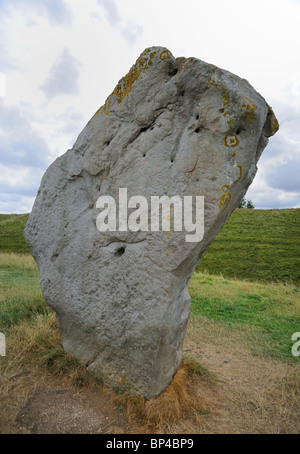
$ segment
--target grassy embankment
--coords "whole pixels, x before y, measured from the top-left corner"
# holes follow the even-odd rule
[[[198,266],[198,271],[214,275],[221,275],[228,278],[234,278],[265,282],[285,282],[300,285],[300,209],[270,210],[259,210],[239,209],[234,212],[208,249]],[[23,232],[29,214],[20,215],[0,215],[0,252],[30,253],[24,239]]]
[[[232,404],[236,398],[236,412],[243,408],[243,414],[235,424],[241,424],[240,430],[267,430],[294,432],[298,424],[294,416],[299,409],[299,357],[291,356],[292,334],[300,331],[299,278],[298,252],[299,234],[297,226],[300,210],[265,211],[237,210],[232,216],[209,249],[198,268],[205,269],[206,273],[195,273],[189,287],[192,299],[191,312],[187,335],[187,351],[202,362],[202,351],[208,351],[206,366],[215,365],[219,353],[230,356],[230,361],[239,360],[237,367],[245,367],[244,358],[257,358],[261,363],[261,369],[254,377],[263,372],[265,367],[275,374],[285,363],[287,368],[280,377],[273,380],[279,388],[259,403],[261,414],[254,408],[247,389],[235,391],[227,388]],[[38,381],[50,374],[64,380],[72,376],[72,383],[84,387],[90,380],[83,368],[62,350],[60,336],[52,310],[45,303],[39,285],[39,273],[23,239],[23,229],[28,215],[0,215],[0,331],[6,334],[7,356],[0,358],[1,370],[0,390],[5,414],[0,433],[16,431],[13,421],[17,410],[25,401],[36,372]],[[270,406],[270,402],[277,402],[279,417]],[[210,411],[199,407],[198,413],[205,415]],[[270,393],[262,388],[257,391],[260,395]],[[207,431],[213,431],[207,418]],[[208,275],[207,271],[219,273],[223,275]],[[18,380],[18,386],[12,384],[11,379]],[[204,366],[199,373],[208,374]],[[256,367],[254,362],[246,374]],[[238,276],[239,280],[225,277]],[[273,370],[270,361],[275,361]],[[227,427],[222,430],[234,430]],[[20,386],[19,379],[25,386]]]

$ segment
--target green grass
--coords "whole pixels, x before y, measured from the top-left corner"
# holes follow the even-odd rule
[[[29,214],[9,214],[11,215],[0,214],[0,252],[29,253],[29,249],[25,241],[24,236],[24,230]]]
[[[230,332],[248,333],[248,340],[252,335],[251,348],[253,353],[267,355],[275,358],[300,360],[291,356],[292,334],[300,331],[300,298],[298,285],[300,281],[299,245],[300,209],[280,210],[255,210],[239,209],[234,212],[203,257],[190,283],[191,303],[191,319],[201,321],[210,320],[222,329],[226,328]],[[33,318],[39,314],[47,316],[51,311],[44,301],[39,284],[39,273],[26,245],[23,232],[28,215],[0,215],[0,331],[5,331],[25,320]]]
[[[194,273],[189,286],[189,290],[191,297],[191,320],[197,320],[203,325],[209,320],[214,321],[214,330],[225,329],[229,333],[234,331],[248,334],[253,353],[275,358],[299,361],[300,357],[296,358],[291,355],[291,348],[293,344],[291,337],[293,333],[300,331],[300,293],[297,287],[286,284],[264,283],[225,279],[221,277]],[[41,315],[47,317],[52,311],[46,304],[41,292],[39,281],[39,273],[31,255],[4,254],[0,252],[0,330],[6,334],[11,327]],[[213,342],[213,333],[210,338]]]
[[[253,281],[282,282],[287,282],[300,285],[300,209],[266,210],[236,209],[205,253],[197,267],[197,271],[215,275],[220,275],[233,278],[246,279]],[[29,215],[25,214],[17,215],[18,214],[7,215],[1,214],[0,219],[0,252],[30,253],[24,238],[24,228]]]
[[[227,327],[229,331],[235,329],[242,332],[248,330],[253,337],[253,341],[251,346],[252,352],[256,354],[261,353],[266,356],[283,359],[299,360],[291,355],[291,348],[293,344],[291,337],[293,333],[300,331],[300,293],[298,288],[292,285],[266,284],[234,280],[228,280],[221,277],[208,276],[195,273],[190,283],[191,305],[191,318],[198,318],[208,319]],[[255,340],[253,334],[255,331]]]
[[[51,310],[46,304],[42,294],[39,282],[39,273],[31,256],[0,253],[0,331],[4,332],[12,326],[26,319],[34,317],[37,314],[48,314]]]
[[[300,281],[300,209],[265,210],[236,209],[205,253],[197,268],[198,271],[210,274],[256,281],[283,282],[289,282],[299,285]]]

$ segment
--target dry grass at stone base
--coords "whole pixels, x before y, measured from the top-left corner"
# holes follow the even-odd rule
[[[207,410],[204,398],[199,396],[197,392],[197,378],[201,377],[203,381],[210,382],[214,380],[212,374],[193,359],[185,359],[167,389],[157,397],[149,400],[139,397],[127,396],[125,395],[116,397],[115,402],[124,408],[129,423],[135,425],[145,425],[147,428],[158,429],[164,426],[173,424],[186,417],[193,415],[197,418],[198,415],[206,414]]]
[[[54,314],[46,315],[38,314],[35,318],[23,322],[10,330],[8,341],[8,356],[0,358],[1,364],[0,391],[1,400],[0,421],[0,433],[117,433],[186,434],[209,433],[298,433],[300,426],[300,408],[299,365],[295,364],[253,356],[247,348],[247,336],[213,322],[205,319],[190,321],[185,344],[185,360],[167,390],[155,399],[147,400],[142,398],[119,395],[104,386],[88,374],[85,369],[64,352],[61,346],[61,340]]]
[[[184,348],[184,361],[167,390],[155,399],[148,400],[116,394],[87,373],[86,369],[63,350],[55,315],[46,304],[41,294],[38,271],[31,256],[11,254],[0,254],[0,329],[6,336],[6,357],[0,357],[0,433],[15,433],[50,434],[59,433],[82,434],[86,433],[133,434],[145,433],[156,434],[249,433],[300,433],[300,358],[291,356],[291,334],[299,330],[299,288],[285,284],[266,284],[225,279],[221,277],[194,274],[189,289],[192,299],[192,308]]]

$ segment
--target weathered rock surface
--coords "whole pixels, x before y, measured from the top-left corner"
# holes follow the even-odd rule
[[[190,308],[190,299],[187,288],[189,280],[200,258],[252,182],[257,169],[256,164],[269,138],[278,130],[278,123],[271,109],[260,95],[246,81],[226,71],[194,58],[174,58],[166,48],[147,48],[80,134],[74,146],[52,164],[44,175],[33,209],[25,229],[25,237],[40,270],[42,291],[48,304],[55,310],[61,331],[64,349],[88,365],[88,369],[111,387],[150,398],[162,392],[170,382],[182,359],[182,349]],[[151,196],[204,196],[204,236],[201,241],[187,242],[185,231],[174,231],[172,222],[170,231],[115,231],[100,232],[95,223],[100,211],[95,204],[100,196],[113,196],[118,202],[119,188],[127,188],[128,197],[143,196],[149,201],[149,214]]]

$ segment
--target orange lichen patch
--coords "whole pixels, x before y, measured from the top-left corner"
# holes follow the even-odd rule
[[[223,185],[221,189],[222,189],[223,192],[227,193],[230,188],[230,185],[226,184],[224,185]]]
[[[230,97],[227,90],[226,89],[221,82],[217,81],[214,79],[210,77],[208,80],[209,83],[218,89],[218,90],[221,94],[223,98],[223,107],[225,107],[229,105],[230,103]]]
[[[236,155],[235,151],[234,153],[233,151],[231,154],[231,157],[235,157]]]
[[[220,90],[221,88],[221,84],[214,79],[210,77],[209,76],[208,82],[212,85],[216,87],[216,88]]]
[[[223,194],[220,199],[219,205],[219,209],[223,212],[227,208],[229,203],[231,199],[231,193],[229,192],[224,194]]]
[[[109,111],[112,101],[110,98],[111,97],[108,97],[104,105],[105,106],[102,106],[99,110],[100,112],[105,114],[106,115],[110,114],[109,113]],[[111,94],[110,96],[112,96]]]
[[[119,105],[130,92],[134,83],[139,77],[142,72],[147,70],[152,64],[152,60],[157,52],[151,52],[149,55],[149,49],[146,49],[141,55],[136,62],[131,68],[127,74],[120,80],[112,93],[110,94],[105,103],[100,109],[100,112],[108,115],[111,104],[114,96]]]
[[[243,169],[242,165],[238,165],[237,167],[239,167],[240,171],[240,175],[237,181],[239,181],[242,177],[243,173]]]
[[[223,96],[223,107],[227,107],[225,106],[229,105],[230,101],[230,97],[228,93],[224,93]]]
[[[166,49],[160,53],[160,59],[162,60],[167,59],[172,57],[172,55],[170,51]]]
[[[225,135],[224,139],[224,143],[226,147],[235,147],[239,145],[239,140],[236,134],[231,134],[229,133]]]
[[[225,184],[221,188],[224,193],[221,197],[220,200],[219,204],[219,208],[223,213],[227,207],[231,199],[231,193],[229,192],[230,186],[231,185]]]
[[[177,58],[176,61],[180,61],[180,69],[182,70],[186,70],[190,65],[191,64],[195,61],[195,58],[191,57],[187,58]]]
[[[277,119],[273,113],[274,117],[271,122],[271,131],[273,135],[279,130],[279,123]]]
[[[256,109],[256,107],[254,101],[250,98],[246,98],[246,99],[248,102],[244,104],[242,104],[243,114],[242,113],[242,118],[246,118],[249,122],[253,122],[254,120],[254,113]]]
[[[214,79],[210,78],[208,80],[210,84],[217,88],[217,89],[220,93],[222,95],[223,105],[223,109],[227,108],[223,114],[224,117],[231,116],[232,114],[230,110],[228,109],[230,106],[231,101],[230,96],[225,87],[219,82]],[[228,125],[231,127],[233,126],[234,120],[233,118],[229,118],[227,121]]]

